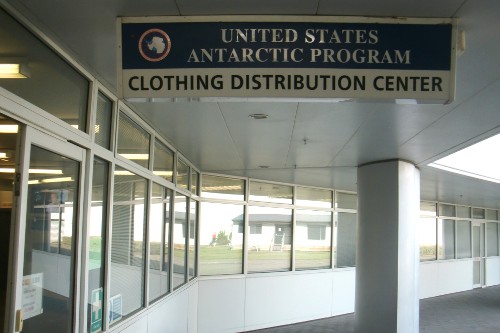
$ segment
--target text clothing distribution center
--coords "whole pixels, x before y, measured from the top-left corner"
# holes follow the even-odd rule
[[[355,312],[355,332],[419,332],[419,299],[500,284],[500,194],[498,177],[475,174],[478,179],[452,173],[466,167],[446,166],[443,158],[479,142],[491,141],[500,131],[499,93],[500,89],[500,3],[494,0],[394,1],[337,0],[248,2],[244,0],[211,2],[178,0],[138,2],[132,1],[39,2],[0,0],[0,249],[0,326],[3,332],[240,332]],[[472,159],[490,158],[481,165],[496,166],[497,150],[490,147]]]

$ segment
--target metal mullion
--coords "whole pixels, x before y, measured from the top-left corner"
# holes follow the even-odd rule
[[[248,274],[248,260],[249,236],[250,232],[249,225],[249,207],[248,203],[249,193],[249,180],[245,178],[244,183],[244,222],[243,220],[244,226],[243,249],[243,261],[242,274]]]
[[[290,269],[292,272],[295,271],[296,263],[296,256],[295,252],[296,244],[296,209],[292,209],[292,226],[291,224],[292,230],[292,237],[291,252],[291,256],[290,261],[291,259],[291,264]]]
[[[109,320],[108,316],[109,312],[108,309],[110,294],[110,289],[111,255],[112,224],[114,200],[113,202],[114,186],[114,175],[115,165],[114,161],[109,163],[108,178],[108,187],[107,200],[108,200],[106,221],[105,232],[104,239],[105,237],[105,264],[104,268],[103,309],[103,316],[102,316],[104,323],[103,330],[108,332],[109,328]]]
[[[170,189],[169,212],[169,242],[168,265],[169,265],[168,272],[168,293],[172,293],[174,289],[173,282],[173,267],[174,253],[173,255],[174,248],[173,243],[174,239],[173,232],[174,234],[175,216],[174,210],[175,208],[175,191]]]
[[[79,318],[81,318],[79,328],[81,332],[86,332],[87,330],[85,323],[88,315],[87,310],[89,281],[88,277],[89,273],[90,233],[90,224],[91,212],[92,198],[91,198],[93,182],[93,163],[95,156],[92,151],[88,151],[86,165],[86,173],[84,195],[85,193],[84,201],[82,235],[81,239],[82,255],[80,255],[81,260],[81,270],[82,272],[81,276],[82,280],[81,285],[82,286],[81,291],[80,313]]]
[[[185,270],[185,277],[184,282],[185,284],[189,282],[189,250],[190,228],[190,198],[186,196],[185,198],[186,202],[185,201],[186,215],[185,213],[186,227],[185,248],[184,252],[185,256],[184,260]]]
[[[144,205],[145,209],[145,224],[143,227],[143,233],[144,231],[143,239],[145,247],[144,260],[144,272],[143,270],[144,282],[143,288],[144,296],[143,305],[146,309],[149,305],[149,277],[150,255],[150,242],[149,238],[150,224],[151,213],[152,183],[151,179],[146,181],[147,187],[146,192],[147,194],[144,199],[145,201]]]

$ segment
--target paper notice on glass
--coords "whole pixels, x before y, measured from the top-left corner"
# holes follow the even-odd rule
[[[43,273],[38,273],[30,275],[23,277],[22,294],[22,305],[23,309],[24,319],[27,319],[38,315],[43,313],[42,301],[43,297]]]

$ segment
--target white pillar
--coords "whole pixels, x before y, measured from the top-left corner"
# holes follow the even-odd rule
[[[419,258],[415,226],[419,219],[420,185],[420,172],[413,164],[398,160],[370,163],[358,167],[358,214],[356,270],[355,333],[419,333],[419,308],[418,279]]]

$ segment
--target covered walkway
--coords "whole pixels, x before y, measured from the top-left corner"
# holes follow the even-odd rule
[[[420,333],[445,333],[449,332],[458,333],[496,333],[500,332],[500,286],[491,287],[426,299],[420,301]],[[347,315],[339,316],[296,324],[254,331],[260,333],[324,333],[328,332],[339,333],[354,333],[354,314]]]

